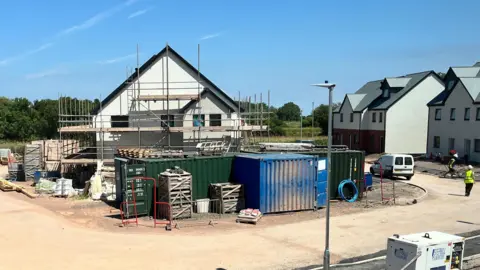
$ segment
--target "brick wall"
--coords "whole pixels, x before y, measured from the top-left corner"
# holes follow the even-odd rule
[[[333,144],[342,145],[347,145],[350,149],[367,151],[365,152],[370,153],[380,153],[384,151],[384,146],[382,150],[382,137],[385,138],[385,132],[376,130],[366,130],[344,129],[333,129]]]

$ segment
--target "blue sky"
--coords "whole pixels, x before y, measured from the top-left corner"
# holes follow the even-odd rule
[[[367,81],[427,70],[446,71],[449,66],[470,65],[480,60],[480,32],[478,28],[478,13],[480,1],[419,0],[386,1],[376,0],[363,1],[349,0],[324,1],[314,0],[290,1],[229,1],[211,0],[197,1],[123,0],[53,0],[39,1],[15,0],[2,4],[0,55],[0,94],[9,97],[26,97],[32,100],[42,98],[55,98],[61,93],[81,98],[97,98],[106,96],[125,79],[126,66],[135,67],[136,43],[140,46],[140,62],[144,61],[162,49],[167,42],[190,62],[196,65],[196,45],[201,44],[201,71],[231,96],[265,94],[271,89],[271,103],[277,106],[290,101],[297,103],[306,111],[310,110],[312,101],[318,104],[327,102],[327,94],[308,85],[326,80],[337,83],[334,100],[341,101],[345,93],[354,92]]]

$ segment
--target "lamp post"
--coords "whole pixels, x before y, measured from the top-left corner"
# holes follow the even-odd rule
[[[331,178],[331,159],[332,137],[332,97],[333,91],[336,85],[325,81],[325,84],[314,84],[311,86],[326,88],[329,90],[329,102],[328,125],[328,135],[327,158],[327,181],[326,190],[327,188],[326,194],[327,198],[326,199],[326,223],[325,244],[324,258],[323,265],[323,269],[329,270],[330,262],[329,238],[330,216],[330,191],[329,193]]]

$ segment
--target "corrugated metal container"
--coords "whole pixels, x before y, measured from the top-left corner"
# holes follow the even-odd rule
[[[318,158],[317,167],[317,180],[316,197],[317,207],[321,208],[326,206],[327,198],[327,178],[328,174],[327,165],[327,158]]]
[[[302,210],[315,209],[316,205],[317,157],[297,154],[252,154],[250,155],[241,155],[236,157],[234,163],[234,182],[239,183],[244,185],[244,190],[246,207],[259,209],[263,213],[273,213]]]
[[[163,173],[167,169],[177,166],[186,171],[192,174],[192,200],[209,198],[209,185],[215,183],[225,183],[231,180],[232,167],[234,156],[218,156],[216,157],[195,157],[180,159],[134,159],[133,162],[139,164],[145,164],[146,168],[146,176],[158,179],[160,173]]]
[[[364,182],[364,171],[365,153],[362,151],[355,151],[349,150],[347,151],[332,151],[332,171],[331,182],[329,186],[330,194],[330,199],[334,199],[339,197],[338,190],[338,186],[342,180],[349,179],[351,175],[352,180],[356,180],[358,190],[363,190]],[[314,155],[320,158],[327,158],[327,151],[322,151],[320,152],[308,152],[303,154],[310,155]],[[359,192],[359,197],[361,198],[363,194],[362,192]]]
[[[25,146],[24,164],[25,178],[26,179],[33,179],[34,177],[34,172],[42,169],[42,154],[41,145],[39,144],[29,144]]]

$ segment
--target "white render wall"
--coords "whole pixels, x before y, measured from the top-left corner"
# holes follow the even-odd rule
[[[414,154],[425,153],[427,141],[428,117],[428,108],[426,104],[441,92],[444,88],[443,83],[432,75],[430,75],[404,96],[388,110],[386,120],[385,149],[385,153],[407,153]]]
[[[361,128],[363,130],[376,130],[383,131],[385,126],[384,121],[385,123],[385,114],[386,114],[384,110],[373,111],[365,110],[363,113]],[[376,113],[376,122],[372,122],[372,117],[373,113]],[[382,113],[383,115],[382,122],[379,121],[379,114]]]
[[[358,130],[359,128],[359,122],[361,118],[361,114],[359,113],[354,113],[353,120],[353,122],[350,122],[350,115],[353,111],[350,103],[348,98],[346,98],[340,112],[338,113],[333,114],[334,126],[332,126],[336,129],[354,129]],[[340,113],[343,113],[343,122],[340,122]]]
[[[466,139],[470,140],[470,160],[480,162],[480,153],[474,152],[474,139],[480,139],[480,121],[476,121],[476,111],[480,106],[478,105],[474,105],[468,93],[460,82],[459,82],[445,103],[445,106],[436,106],[430,107],[430,121],[428,141],[427,154],[434,153],[432,154],[441,153],[446,156],[451,149],[448,149],[449,143],[449,138],[455,138],[455,149],[461,158],[466,154],[465,147],[465,141]],[[435,109],[442,109],[442,117],[440,121],[435,120]],[[464,111],[468,106],[470,109],[470,121],[464,121]],[[454,122],[450,120],[450,108],[456,108],[456,118]],[[434,136],[440,136],[440,148],[434,148]]]

